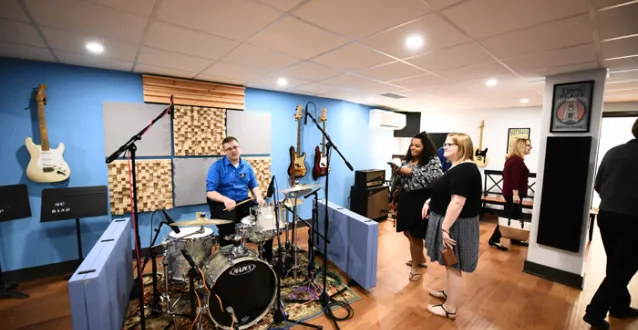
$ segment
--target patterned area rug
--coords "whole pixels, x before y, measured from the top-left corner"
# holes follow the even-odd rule
[[[304,268],[297,271],[297,276],[293,277],[290,270],[282,282],[281,295],[289,319],[301,321],[306,321],[323,314],[323,308],[317,299],[323,282],[322,271],[318,269],[312,281],[307,271],[307,256],[305,252],[299,254],[299,264]],[[165,314],[151,315],[150,308],[145,308],[146,324],[146,329],[191,329],[192,321],[188,316],[191,313],[188,284],[168,282],[171,294],[171,300],[174,305],[172,312],[186,316],[170,316]],[[336,270],[329,265],[327,275],[328,291],[331,295],[343,289],[342,293],[336,295],[331,299],[350,304],[359,300],[360,296],[349,288]],[[140,329],[139,319],[138,299],[130,300],[128,311],[128,317],[122,329]],[[273,315],[275,303],[267,313],[256,325],[245,329],[263,330],[267,328],[273,320]],[[152,277],[144,277],[145,305],[150,306],[153,298]],[[202,329],[216,329],[206,308],[202,314]],[[165,292],[162,276],[162,271],[158,269],[158,290],[161,294]],[[272,329],[284,329],[291,324],[276,324]],[[160,302],[162,310],[166,310],[166,304]],[[307,302],[290,302],[290,300],[304,300]],[[321,268],[320,263],[314,268]],[[192,328],[197,330],[197,323]],[[181,296],[180,300],[175,302]]]

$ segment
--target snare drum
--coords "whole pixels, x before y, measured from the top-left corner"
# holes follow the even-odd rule
[[[169,236],[165,242],[165,257],[168,270],[168,279],[176,281],[185,282],[188,277],[188,272],[191,266],[181,252],[181,249],[186,249],[189,253],[197,265],[200,266],[211,256],[213,247],[218,244],[219,240],[217,235],[215,235],[212,229],[204,227],[181,227],[179,235],[172,231],[167,235]]]

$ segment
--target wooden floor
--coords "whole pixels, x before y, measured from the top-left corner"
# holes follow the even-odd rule
[[[440,265],[431,264],[419,282],[408,281],[409,267],[405,265],[409,255],[407,241],[402,234],[396,233],[391,220],[380,224],[379,235],[378,272],[377,287],[368,292],[355,288],[363,298],[353,304],[354,318],[338,323],[341,329],[363,329],[367,330],[384,329],[536,329],[589,329],[581,319],[585,308],[604,275],[605,257],[597,230],[591,248],[584,290],[580,291],[523,273],[522,269],[527,250],[523,247],[514,247],[508,252],[502,252],[488,246],[487,241],[494,227],[494,219],[481,222],[481,254],[477,271],[464,277],[463,303],[454,322],[430,314],[425,310],[426,304],[437,301],[427,295],[426,287],[439,288],[444,284],[445,271]],[[71,329],[71,322],[66,282],[60,278],[21,284],[21,289],[32,296],[27,300],[4,299],[0,301],[0,329]],[[611,319],[612,329],[638,329],[638,321],[628,322]],[[322,316],[308,322],[323,325],[325,329],[334,329],[330,321]],[[634,306],[638,306],[638,282],[634,280],[630,285]],[[300,234],[300,242],[306,241],[304,230]],[[340,310],[334,313],[340,316]],[[304,329],[299,326],[294,329]]]

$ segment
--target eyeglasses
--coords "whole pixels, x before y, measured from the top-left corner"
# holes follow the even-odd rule
[[[227,152],[230,152],[235,150],[239,148],[239,146],[235,146],[227,148],[223,149]]]
[[[451,143],[444,143],[443,146],[444,148],[448,148],[452,146],[455,146],[455,144]]]

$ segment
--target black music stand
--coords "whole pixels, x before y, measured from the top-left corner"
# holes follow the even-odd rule
[[[41,222],[47,222],[63,220],[75,219],[79,261],[80,265],[84,259],[82,248],[80,218],[103,216],[108,215],[109,203],[108,191],[107,186],[90,186],[88,187],[58,188],[46,189],[42,190],[41,216]]]
[[[19,185],[0,186],[0,222],[8,221],[23,218],[27,218],[32,216],[28,194],[27,186],[24,184],[17,184]],[[28,299],[29,295],[14,290],[18,287],[18,283],[4,283],[2,268],[0,263],[0,298],[15,298]]]

